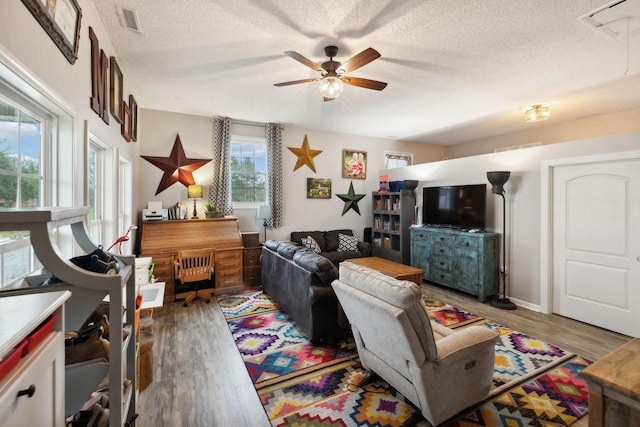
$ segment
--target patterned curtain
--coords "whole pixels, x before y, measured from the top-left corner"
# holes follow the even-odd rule
[[[283,200],[283,178],[282,155],[282,127],[278,124],[269,123],[266,127],[267,163],[267,170],[266,203],[271,206],[272,219],[267,220],[267,226],[271,228],[278,228],[282,226]]]
[[[212,157],[213,175],[210,190],[209,201],[217,207],[218,211],[226,215],[232,215],[232,209],[231,179],[230,174],[231,152],[231,120],[228,118],[216,118],[213,120],[214,126],[213,131],[212,152]]]

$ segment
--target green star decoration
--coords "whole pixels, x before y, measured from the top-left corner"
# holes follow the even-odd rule
[[[353,186],[353,182],[351,182],[349,189],[347,194],[337,194],[337,198],[338,197],[345,202],[344,209],[343,207],[342,217],[348,210],[352,209],[360,215],[359,207],[358,206],[358,202],[366,196],[366,194],[355,194]]]

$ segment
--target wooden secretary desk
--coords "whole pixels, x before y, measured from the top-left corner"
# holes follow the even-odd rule
[[[174,262],[180,249],[195,249],[211,247],[215,248],[215,294],[239,291],[243,289],[242,276],[242,259],[243,247],[238,218],[214,218],[206,219],[148,221],[142,221],[140,247],[140,257],[151,257],[154,265],[153,272],[157,281],[165,282],[165,291],[164,302],[175,302]]]

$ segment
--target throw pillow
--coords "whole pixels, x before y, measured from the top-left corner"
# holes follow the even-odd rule
[[[351,236],[339,233],[338,236],[339,239],[338,252],[345,252],[358,251],[358,238],[355,236]]]
[[[318,243],[310,236],[305,237],[307,238],[302,238],[301,241],[303,246],[312,250],[316,253],[320,253],[321,249]]]

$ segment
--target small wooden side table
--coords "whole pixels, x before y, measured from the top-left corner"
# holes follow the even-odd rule
[[[586,368],[580,374],[587,382],[589,393],[589,427],[615,426],[640,427],[640,339],[635,338]]]

